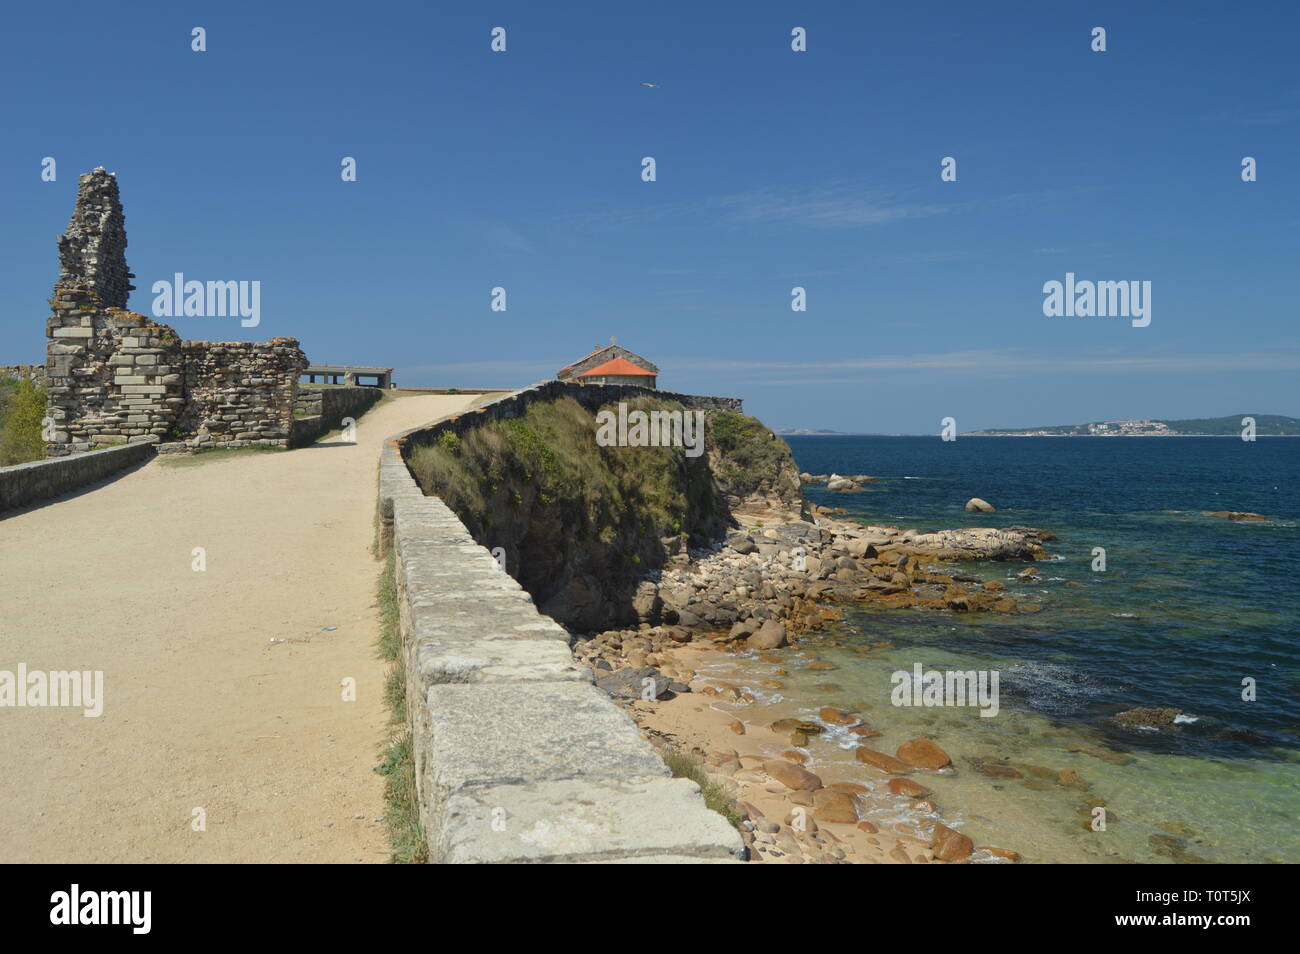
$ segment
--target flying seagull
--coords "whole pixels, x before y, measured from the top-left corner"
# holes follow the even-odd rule
[[[659,84],[657,84],[646,82],[639,84],[644,87],[651,88],[659,88]]]

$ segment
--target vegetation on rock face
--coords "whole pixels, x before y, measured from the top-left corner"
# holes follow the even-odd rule
[[[380,633],[377,646],[379,656],[390,663],[385,683],[384,696],[391,715],[390,734],[381,751],[381,760],[374,770],[385,777],[385,821],[394,863],[427,863],[427,846],[420,821],[411,735],[406,725],[405,665],[401,642],[398,599],[395,571],[395,556],[390,552],[378,582],[377,603],[380,613]]]
[[[447,432],[411,453],[410,467],[425,493],[441,496],[483,546],[505,549],[507,568],[545,611],[581,629],[635,617],[630,604],[636,584],[646,571],[662,566],[681,542],[697,546],[716,540],[733,524],[729,508],[754,493],[780,497],[797,510],[800,499],[797,472],[787,446],[756,420],[734,412],[706,412],[704,455],[689,458],[682,447],[602,447],[597,443],[595,414],[567,396],[551,402],[533,402],[519,418],[489,421],[456,437]],[[627,410],[691,412],[675,402],[645,396],[626,402]]]
[[[755,418],[731,411],[717,411],[710,416],[713,450],[716,457],[713,465],[720,483],[734,496],[745,497],[758,493],[796,500],[800,493],[798,478],[785,464],[792,459],[789,447]]]
[[[707,807],[720,814],[734,827],[739,829],[741,818],[732,800],[721,786],[709,781],[706,770],[699,759],[676,748],[670,748],[660,753],[674,777],[687,778],[699,785]]]
[[[0,380],[0,467],[43,459],[45,455],[45,442],[42,437],[42,422],[45,416],[47,403],[44,389],[26,378],[17,380]]]

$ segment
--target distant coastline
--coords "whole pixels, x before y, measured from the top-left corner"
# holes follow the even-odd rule
[[[1239,438],[1252,430],[1254,436],[1300,436],[1300,419],[1279,415],[1251,414],[1239,414],[1207,419],[1137,419],[1100,421],[1071,425],[1057,425],[1041,427],[979,430],[970,432],[962,436],[1067,436],[1128,437],[1227,436]]]
[[[1242,414],[1206,419],[1157,419],[1098,421],[1080,424],[1016,428],[987,429],[959,432],[960,437],[1227,437],[1241,439],[1248,434],[1253,425],[1253,437],[1300,437],[1300,418],[1278,415]],[[774,431],[780,437],[928,437],[935,433],[841,432],[827,429],[807,428],[786,428]]]

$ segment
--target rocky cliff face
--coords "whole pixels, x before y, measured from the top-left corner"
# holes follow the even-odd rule
[[[504,555],[506,567],[547,614],[578,631],[593,631],[644,617],[658,596],[639,584],[655,569],[687,561],[687,550],[720,542],[739,519],[786,521],[807,513],[790,448],[756,420],[730,410],[705,410],[704,452],[692,458],[680,447],[600,446],[596,414],[569,398],[531,405],[520,418],[488,422],[459,437],[450,433],[413,453],[409,465],[425,492],[443,497],[481,544]],[[630,410],[690,411],[675,403],[649,398],[629,403]]]

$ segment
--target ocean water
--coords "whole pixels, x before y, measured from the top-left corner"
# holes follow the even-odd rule
[[[813,473],[870,474],[881,479],[859,494],[834,494],[814,485],[805,489],[811,501],[848,510],[844,518],[927,530],[964,526],[1030,525],[1056,533],[1036,586],[1014,578],[1022,563],[955,564],[954,571],[1003,581],[1018,601],[1040,602],[1045,609],[1035,615],[957,614],[871,608],[854,609],[824,641],[804,643],[779,669],[754,657],[718,660],[711,674],[750,683],[772,715],[814,716],[819,705],[853,706],[885,735],[867,744],[887,752],[922,731],[936,738],[955,760],[956,774],[926,777],[944,814],[982,843],[1015,848],[1029,861],[1300,862],[1300,522],[1300,440],[1202,438],[916,438],[789,437],[799,469]],[[984,719],[973,709],[892,706],[890,674],[919,662],[931,670],[998,670],[1001,713]],[[1133,706],[1177,708],[1196,720],[1162,731],[1121,729],[1107,717]],[[809,750],[819,763],[852,771],[852,740],[827,732]],[[1022,778],[991,778],[973,771],[971,758],[1014,765]],[[1270,518],[1259,524],[1201,515],[1204,510],[1254,511]],[[1087,780],[1087,789],[1057,784],[1055,773],[1068,767]],[[997,514],[969,514],[962,507],[974,495],[993,503]],[[839,667],[831,672],[801,670],[800,661],[816,657]],[[1092,831],[1090,808],[1106,806],[1106,831]],[[758,684],[765,666],[783,688],[765,691]],[[1105,548],[1106,570],[1093,570],[1095,547]],[[1242,700],[1245,679],[1255,680],[1256,701]]]

